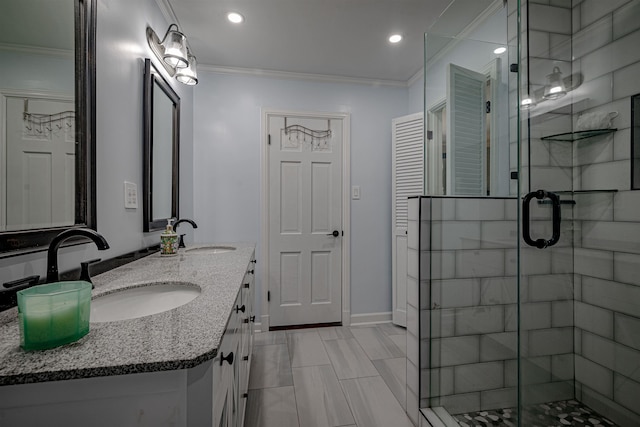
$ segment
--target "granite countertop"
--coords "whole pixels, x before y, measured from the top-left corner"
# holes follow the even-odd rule
[[[201,294],[191,302],[169,311],[136,319],[90,324],[90,332],[77,342],[49,350],[26,352],[19,347],[20,337],[16,307],[0,313],[0,385],[17,384],[190,368],[215,357],[224,331],[247,268],[254,254],[255,245],[248,243],[219,244],[236,247],[234,251],[216,254],[198,253],[181,253],[170,258],[154,254],[93,277],[93,298],[121,289],[153,282],[187,282],[201,287]],[[192,245],[188,249],[208,245]]]

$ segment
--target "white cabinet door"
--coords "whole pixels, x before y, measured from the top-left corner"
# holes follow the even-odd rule
[[[406,327],[407,277],[407,234],[408,196],[422,195],[424,187],[424,154],[423,113],[419,113],[398,118],[392,121],[392,233],[392,322],[398,325]]]

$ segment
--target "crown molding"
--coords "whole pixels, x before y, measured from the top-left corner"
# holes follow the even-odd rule
[[[173,23],[177,24],[179,29],[182,31],[182,27],[181,27],[177,18],[168,0],[156,0],[156,3],[165,19],[169,24]]]
[[[417,82],[422,80],[424,76],[424,67],[421,67],[407,82],[407,86],[409,87],[416,83]]]
[[[26,45],[11,44],[5,43],[0,43],[0,51],[9,51],[22,53],[26,53],[36,55],[44,55],[62,58],[74,59],[74,50],[64,49],[59,49],[38,47]]]
[[[380,79],[372,79],[341,76],[320,74],[291,72],[246,68],[218,66],[203,64],[198,64],[198,72],[204,71],[218,74],[241,75],[260,77],[301,80],[321,82],[338,83],[358,84],[374,86],[401,87],[405,88],[408,87],[408,81],[404,81]]]

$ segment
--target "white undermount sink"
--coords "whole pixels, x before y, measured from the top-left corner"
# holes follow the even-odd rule
[[[201,292],[200,287],[191,283],[181,282],[160,282],[122,289],[96,298],[91,301],[90,322],[98,323],[139,318],[167,311],[186,304],[196,298]]]
[[[186,253],[195,254],[218,254],[233,251],[237,248],[230,246],[222,246],[216,245],[214,246],[204,246],[191,248],[187,248],[185,251]]]

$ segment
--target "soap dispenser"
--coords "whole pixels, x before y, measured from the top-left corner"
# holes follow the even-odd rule
[[[178,237],[177,233],[173,229],[172,224],[174,220],[172,217],[167,220],[167,224],[166,228],[160,237],[161,239],[161,256],[172,256],[177,255],[178,251]]]

